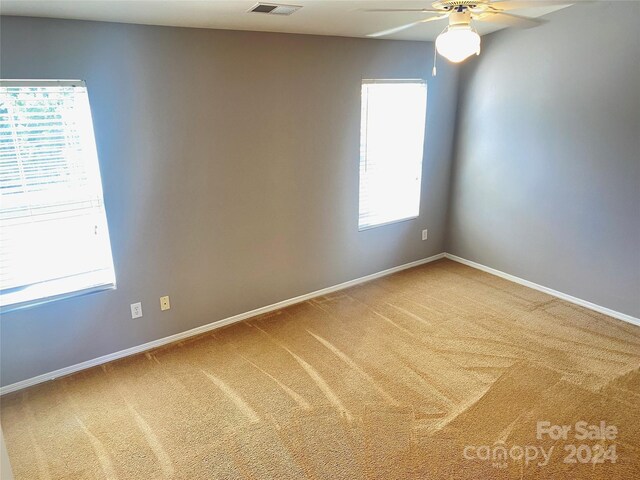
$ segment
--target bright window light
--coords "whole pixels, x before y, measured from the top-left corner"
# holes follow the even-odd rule
[[[87,90],[82,81],[1,81],[0,87],[0,306],[3,311],[71,295],[115,287],[115,278],[102,192],[101,181]]]
[[[362,86],[361,142],[360,153],[359,230],[417,217],[419,213],[427,92],[426,82],[419,80],[364,80]]]

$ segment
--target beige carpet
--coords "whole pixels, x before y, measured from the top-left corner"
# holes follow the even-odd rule
[[[2,397],[2,426],[17,479],[305,479],[499,479],[503,478],[640,479],[640,329],[445,259],[222,329],[187,341],[115,362]],[[576,421],[597,425],[602,421],[617,428],[616,438],[576,440]],[[571,426],[567,439],[535,438],[538,421]],[[550,459],[545,464],[541,447]]]

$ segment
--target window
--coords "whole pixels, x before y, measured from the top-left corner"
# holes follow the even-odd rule
[[[372,227],[417,217],[419,212],[426,106],[426,83],[421,80],[364,80],[362,86],[359,209],[359,229],[363,230]]]
[[[53,299],[116,286],[90,109],[86,87],[81,81],[0,81],[0,305],[4,311]]]

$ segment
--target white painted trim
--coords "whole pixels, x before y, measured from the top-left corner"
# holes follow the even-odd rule
[[[448,253],[445,253],[446,258],[491,274],[545,293],[572,303],[609,316],[629,323],[640,327],[640,319],[587,301],[552,289],[492,268]]]
[[[3,433],[0,427],[0,480],[14,480],[14,477],[7,450],[5,444]]]
[[[385,276],[407,269],[428,263],[445,257],[445,252],[426,258],[405,264],[332,286],[259,308],[198,327],[176,334],[83,362],[8,385],[0,388],[0,396],[12,392],[19,390],[99,365],[161,346],[232,324],[259,315],[281,309],[291,305],[347,288]]]

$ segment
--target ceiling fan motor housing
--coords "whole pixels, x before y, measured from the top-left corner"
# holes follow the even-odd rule
[[[449,14],[449,26],[465,25],[469,25],[471,22],[471,14],[469,11],[459,12],[456,11]]]
[[[452,12],[456,12],[460,13],[471,10],[483,10],[487,8],[490,2],[487,0],[438,0],[431,5],[434,9]]]

